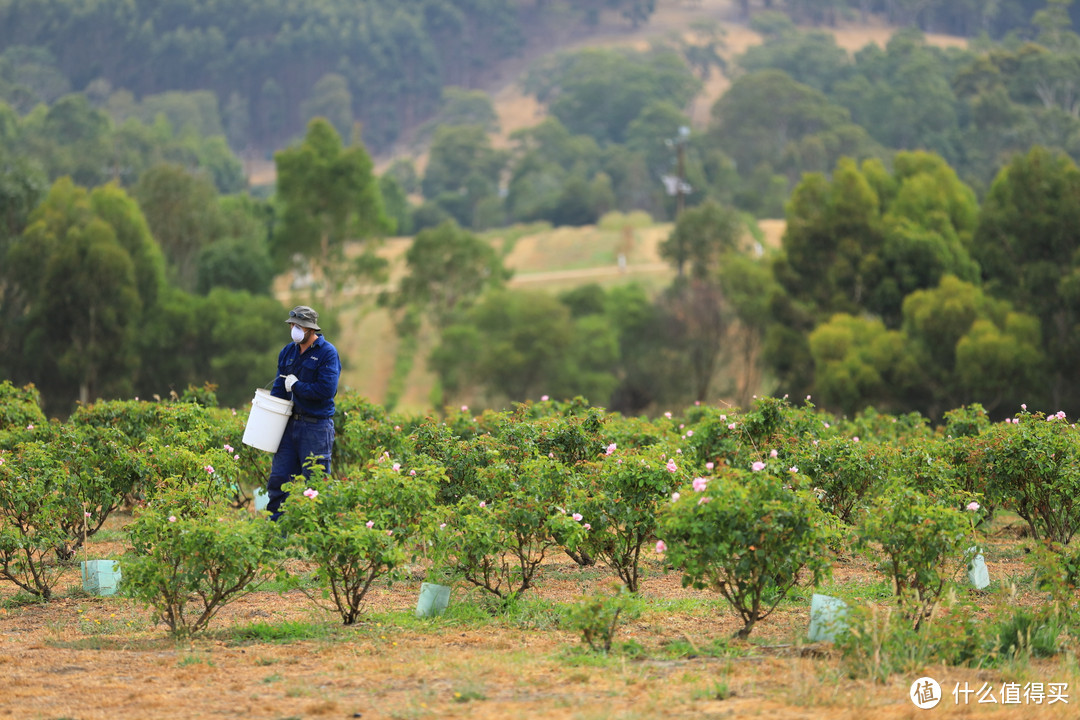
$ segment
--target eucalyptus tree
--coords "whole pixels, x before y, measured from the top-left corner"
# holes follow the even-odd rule
[[[1075,359],[1080,349],[1080,254],[1080,171],[1074,161],[1063,154],[1036,147],[1024,156],[1019,156],[1002,169],[984,201],[972,242],[972,253],[981,265],[983,282],[988,292],[1012,302],[1017,309],[1034,315],[1040,321],[1041,347],[1051,369],[1050,379],[1044,390],[1044,401],[1056,405],[1080,403]]]
[[[279,261],[287,261],[297,254],[312,261],[322,274],[325,305],[330,308],[348,279],[377,276],[384,270],[385,262],[376,256],[375,250],[383,235],[393,231],[392,224],[385,214],[371,159],[363,145],[343,146],[340,136],[327,120],[317,117],[309,123],[308,130],[302,142],[275,154],[277,169],[277,197],[281,207],[280,222],[274,235],[274,249]],[[362,245],[359,257],[349,262],[344,249],[351,240]]]
[[[437,327],[445,328],[467,311],[485,291],[502,287],[511,274],[503,265],[499,255],[491,243],[462,228],[450,219],[437,227],[424,230],[417,234],[405,254],[406,274],[399,283],[397,290],[386,298],[385,302],[394,307],[416,306],[429,316]]]
[[[776,322],[767,330],[765,356],[787,392],[803,394],[814,391],[814,366],[807,340],[816,327],[836,314],[876,317],[886,330],[898,329],[903,319],[903,301],[913,291],[935,287],[949,273],[970,282],[978,282],[978,267],[969,250],[979,213],[975,195],[939,157],[922,153],[900,153],[894,158],[892,173],[878,160],[866,160],[861,167],[846,159],[839,162],[830,179],[818,174],[807,175],[796,188],[788,206],[786,231],[773,266],[779,292],[772,297],[771,310]]]
[[[40,206],[30,216],[28,226],[8,251],[9,280],[25,300],[23,316],[9,319],[20,327],[17,344],[7,351],[21,356],[23,372],[42,389],[45,402],[54,411],[74,399],[85,402],[130,391],[139,367],[138,332],[145,309],[156,301],[163,275],[162,259],[136,203],[117,187],[105,186],[89,192],[65,178],[56,182]]]
[[[692,72],[678,51],[665,47],[658,47],[645,52],[628,49],[588,49],[570,53],[560,53],[542,61],[529,71],[525,84],[526,90],[546,104],[551,115],[555,117],[574,135],[590,135],[601,145],[625,143],[628,126],[652,103],[664,101],[684,109],[701,88],[701,82]]]
[[[883,151],[863,128],[853,123],[847,110],[829,99],[820,91],[797,82],[780,70],[768,69],[740,76],[714,105],[708,135],[710,142],[733,160],[742,178],[748,180],[758,169],[765,169],[770,174],[782,172],[793,185],[804,172],[826,172],[842,157],[866,158],[882,155]]]
[[[500,176],[507,160],[506,152],[494,149],[485,128],[479,125],[441,126],[435,131],[421,187],[424,197],[450,213],[464,227],[474,227],[477,207],[485,198],[497,196]]]
[[[142,175],[133,190],[152,233],[165,254],[171,279],[180,287],[189,292],[195,289],[197,278],[197,263],[199,254],[223,233],[224,220],[218,206],[218,194],[214,183],[205,173],[191,172],[177,164],[159,164]]]

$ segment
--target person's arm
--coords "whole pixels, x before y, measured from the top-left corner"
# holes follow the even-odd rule
[[[327,343],[320,351],[318,370],[314,381],[307,381],[299,380],[292,386],[293,393],[307,399],[320,402],[332,399],[337,393],[340,371],[340,360],[336,350],[333,346]]]

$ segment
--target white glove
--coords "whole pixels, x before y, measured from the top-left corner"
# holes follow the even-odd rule
[[[293,374],[289,374],[284,380],[284,385],[286,392],[291,392],[294,385],[298,380],[297,376]]]

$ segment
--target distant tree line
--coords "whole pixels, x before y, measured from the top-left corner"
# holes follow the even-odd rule
[[[118,123],[106,112],[93,106],[84,94],[67,94],[49,106],[39,105],[23,116],[0,100],[0,158],[11,160],[19,158],[34,165],[49,181],[66,175],[84,186],[96,186],[112,181],[128,186],[137,183],[142,174],[158,163],[172,163],[203,170],[220,191],[230,193],[246,188],[247,182],[242,165],[222,137],[202,121],[217,116],[198,112],[199,94],[161,99],[158,107],[193,110],[188,114],[163,110],[142,116],[133,114]]]
[[[680,271],[672,284],[655,297],[636,284],[608,288],[592,285],[557,294],[506,289],[500,262],[480,250],[486,244],[451,221],[421,232],[407,258],[409,273],[392,305],[426,314],[441,337],[429,361],[447,403],[467,397],[495,407],[516,400],[582,395],[615,411],[634,413],[723,397],[747,407],[755,391],[813,397],[815,404],[850,416],[868,407],[892,413],[917,412],[937,420],[952,407],[978,402],[996,417],[1008,416],[1024,404],[1080,414],[1080,374],[1075,359],[1080,343],[1080,167],[1065,154],[1037,146],[1000,169],[982,203],[939,155],[905,151],[883,161],[841,158],[830,174],[808,173],[798,182],[787,209],[787,228],[778,251],[760,253],[747,250],[748,220],[735,209],[710,201],[682,212],[660,253]]]
[[[737,0],[738,8],[744,18],[761,9],[784,12],[798,23],[834,25],[843,20],[865,21],[872,15],[883,17],[891,26],[916,27],[926,32],[951,34],[970,38],[985,34],[992,38],[1000,39],[1025,27],[1031,17],[1046,6],[1067,8],[1072,0],[985,0]],[[1073,21],[1080,21],[1080,9],[1072,8]]]
[[[51,184],[36,164],[0,153],[0,307],[6,321],[0,325],[0,376],[18,383],[36,383],[49,414],[64,417],[78,400],[85,402],[102,398],[183,394],[209,383],[221,389],[220,401],[238,405],[252,388],[264,385],[273,367],[275,347],[285,344],[281,330],[285,311],[269,292],[275,271],[268,237],[274,212],[267,203],[243,194],[220,195],[210,175],[178,164],[159,163],[146,170],[129,190],[112,181],[88,189],[65,175]]]
[[[400,228],[407,232],[432,227],[450,218],[466,228],[484,229],[509,223],[542,220],[558,225],[593,223],[609,210],[645,209],[655,217],[672,217],[677,203],[660,179],[681,173],[690,190],[683,199],[689,207],[711,199],[762,217],[779,217],[792,190],[806,172],[830,173],[840,157],[887,160],[897,151],[926,150],[939,154],[980,197],[986,193],[999,168],[1013,156],[1037,145],[1080,159],[1080,116],[1073,86],[1080,71],[1080,37],[1072,31],[1064,3],[1052,3],[1033,17],[1031,39],[973,43],[967,48],[937,48],[916,29],[899,31],[884,48],[872,44],[850,56],[828,32],[800,31],[782,14],[759,13],[751,23],[766,40],[727,62],[719,56],[724,39],[715,26],[700,28],[706,42],[663,42],[644,52],[625,49],[595,49],[553,55],[532,68],[523,85],[544,104],[550,116],[540,124],[514,133],[510,150],[494,150],[489,137],[495,114],[488,103],[459,90],[435,119],[428,164],[422,177],[405,161],[389,171],[386,192],[398,198],[419,193],[425,202],[410,210],[401,202],[393,203]],[[726,72],[732,85],[713,107],[708,128],[687,134],[690,106],[708,72]]]
[[[766,40],[737,59],[732,88],[714,108],[713,143],[718,144],[737,162],[741,173],[782,172],[791,183],[804,171],[829,171],[839,154],[860,157],[881,156],[881,151],[928,149],[941,155],[982,194],[1001,165],[1012,155],[1036,145],[1055,148],[1080,159],[1080,118],[1076,113],[1075,78],[1080,68],[1080,37],[1071,28],[1068,3],[1051,0],[1021,33],[1014,33],[1001,43],[975,41],[967,49],[931,47],[917,31],[904,31],[894,36],[884,49],[872,44],[850,56],[825,32],[798,32],[787,19],[761,15],[754,21]],[[767,138],[784,138],[768,144]]]
[[[272,381],[276,353],[288,340],[285,309],[273,295],[272,283],[282,270],[299,262],[312,282],[295,290],[325,291],[311,301],[322,310],[321,324],[332,334],[342,291],[366,279],[384,281],[385,261],[374,254],[380,238],[395,228],[385,213],[371,158],[362,145],[345,145],[327,119],[315,119],[301,142],[278,153],[278,188],[272,200],[261,200],[242,192],[221,194],[210,171],[158,158],[127,188],[115,180],[87,187],[65,174],[52,182],[36,162],[0,152],[0,313],[6,319],[0,326],[0,376],[20,384],[36,383],[49,414],[64,416],[78,402],[117,397],[177,394],[199,400],[214,391],[217,401],[236,406],[248,400],[253,389]],[[346,242],[356,245],[367,239],[369,244],[345,257]]]
[[[0,4],[0,97],[25,112],[38,102],[50,103],[70,91],[85,92],[106,98],[120,92],[140,98],[170,91],[211,91],[221,108],[223,126],[233,147],[275,148],[302,134],[308,119],[317,116],[329,117],[343,137],[349,138],[354,120],[363,124],[365,140],[374,148],[386,148],[402,130],[429,118],[438,106],[443,85],[473,86],[501,60],[520,53],[527,27],[540,27],[555,11],[547,3],[510,0],[315,0],[299,3],[242,0],[233,2],[133,0],[7,0]],[[594,22],[599,9],[620,10],[634,25],[648,20],[656,3],[637,0],[607,0],[573,5],[558,18]]]

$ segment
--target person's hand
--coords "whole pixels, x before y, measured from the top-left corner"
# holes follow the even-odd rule
[[[293,386],[298,380],[297,375],[291,374],[286,377],[284,381],[284,385],[286,392],[291,392]]]

